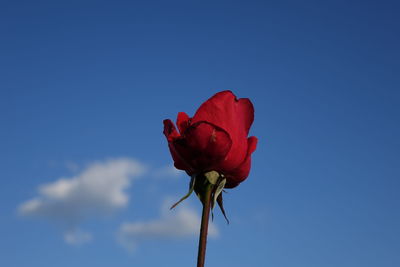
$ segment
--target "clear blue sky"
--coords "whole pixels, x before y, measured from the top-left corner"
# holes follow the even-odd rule
[[[195,266],[197,236],[142,235],[134,251],[128,251],[117,238],[122,223],[159,222],[163,225],[175,220],[178,210],[164,216],[159,210],[166,198],[175,200],[187,190],[188,177],[165,171],[171,160],[162,131],[162,119],[175,117],[180,110],[192,115],[200,104],[217,91],[230,89],[239,97],[249,97],[253,102],[257,113],[251,133],[259,138],[259,145],[253,157],[253,166],[249,179],[225,196],[225,205],[232,224],[227,225],[217,210],[214,222],[219,234],[209,241],[207,266],[339,267],[400,267],[400,127],[399,123],[400,109],[400,32],[399,5],[397,1],[65,1],[4,1],[0,1],[0,222],[0,265],[9,267],[120,266]],[[123,189],[123,196],[129,196],[129,201],[110,207],[109,214],[100,199],[84,198],[93,213],[77,219],[50,214],[66,203],[52,198],[44,200],[38,188],[65,180],[78,179],[95,161],[101,165],[122,158],[148,167],[140,179],[121,177],[121,181],[130,181]],[[55,209],[29,216],[20,212],[22,204],[38,197]],[[69,228],[91,235],[77,244],[68,244],[63,236]],[[200,206],[194,195],[183,207],[200,213]],[[70,197],[68,204],[73,216],[75,211]]]

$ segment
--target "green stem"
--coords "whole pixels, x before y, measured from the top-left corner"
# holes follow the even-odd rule
[[[213,186],[212,184],[208,184],[204,193],[203,198],[203,207],[201,223],[200,234],[198,252],[197,267],[204,267],[206,250],[208,228],[210,209],[212,190]]]

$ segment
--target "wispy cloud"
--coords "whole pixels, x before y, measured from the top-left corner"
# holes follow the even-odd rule
[[[66,242],[67,243],[71,245],[81,245],[89,242],[92,240],[92,236],[91,234],[78,229],[72,229],[74,230],[66,231],[64,234],[64,239]]]
[[[85,233],[74,230],[82,220],[92,216],[102,216],[110,214],[119,209],[127,205],[129,197],[125,190],[130,186],[133,178],[138,177],[145,172],[145,166],[137,161],[129,158],[120,158],[101,162],[97,162],[90,165],[85,169],[74,177],[60,178],[54,182],[42,185],[38,188],[38,196],[23,203],[19,206],[18,210],[21,215],[26,216],[42,218],[60,223],[68,230],[65,234],[65,242],[72,244],[80,244],[90,241],[91,236]]]
[[[152,172],[152,176],[156,178],[177,178],[181,177],[184,173],[183,171],[177,169],[172,165],[169,165],[156,169]]]
[[[147,221],[140,221],[125,223],[122,224],[118,232],[118,240],[121,245],[130,251],[133,251],[141,242],[146,241],[173,240],[177,240],[195,237],[198,235],[200,227],[200,217],[197,212],[190,208],[182,205],[171,211],[168,207],[172,206],[170,201],[165,201],[161,209],[161,214],[158,219]],[[209,237],[215,237],[219,234],[216,225],[210,221],[209,230]]]
[[[150,178],[157,179],[174,179],[182,176],[183,172],[177,170],[170,165],[159,168],[154,167],[149,169],[144,164],[129,158],[119,158],[93,163],[82,169],[75,163],[71,168],[76,172],[79,168],[81,171],[70,177],[60,177],[53,182],[39,185],[37,196],[22,203],[18,208],[19,215],[43,219],[61,225],[64,231],[63,235],[65,242],[71,245],[80,245],[90,242],[93,238],[91,234],[80,229],[80,225],[84,220],[96,217],[109,215],[126,206],[130,200],[127,190],[135,179],[141,177],[145,174]],[[169,209],[172,201],[165,200],[161,208],[160,218],[148,221],[138,221],[122,223],[118,231],[118,240],[121,245],[129,250],[133,250],[140,243],[144,241],[175,240],[197,237],[200,225],[200,215],[187,205],[182,205],[171,211]],[[214,223],[210,223],[209,230],[210,237],[218,236],[218,231]]]

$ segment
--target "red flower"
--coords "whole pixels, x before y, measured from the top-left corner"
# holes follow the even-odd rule
[[[226,188],[233,188],[246,179],[249,174],[251,163],[251,154],[256,148],[257,142],[257,138],[253,136],[248,138],[248,133],[254,119],[254,109],[250,100],[246,98],[237,99],[231,91],[223,91],[216,94],[201,105],[192,119],[184,112],[179,112],[176,123],[180,133],[176,129],[172,121],[168,119],[164,121],[164,133],[167,138],[170,151],[177,169],[185,170],[190,175],[212,171],[216,171],[221,174],[226,178]]]

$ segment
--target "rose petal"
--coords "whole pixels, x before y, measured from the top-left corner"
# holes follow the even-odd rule
[[[232,188],[237,186],[238,185],[248,177],[250,171],[251,165],[251,155],[255,150],[257,145],[258,139],[253,136],[248,138],[248,150],[246,158],[240,166],[226,175],[227,177],[227,182],[225,186],[225,188]]]
[[[168,119],[167,119],[163,121],[164,125],[164,130],[163,132],[169,142],[170,142],[176,138],[177,138],[180,136],[176,129],[176,128],[172,121]]]
[[[174,165],[177,169],[184,170],[188,171],[190,173],[189,175],[193,172],[192,168],[186,163],[185,159],[181,157],[181,156],[177,151],[175,147],[174,143],[169,143],[168,147],[169,145],[170,152],[174,161]]]
[[[224,162],[222,162],[220,168],[224,171],[228,171],[238,167],[244,160],[247,153],[247,136],[251,125],[254,119],[254,109],[252,104],[249,99],[236,99],[235,95],[230,91],[224,91],[216,94],[201,105],[192,119],[192,123],[195,123],[199,121],[207,121],[223,129],[229,134],[232,141],[232,147]]]
[[[190,168],[190,167],[181,156],[177,152],[174,146],[174,142],[176,142],[176,140],[181,138],[178,132],[177,131],[175,126],[171,120],[168,119],[163,121],[164,125],[164,130],[163,132],[166,137],[168,141],[168,145],[170,150],[170,152],[174,161],[174,165],[177,169],[186,170]]]
[[[176,124],[180,132],[180,134],[184,134],[183,133],[187,128],[189,126],[189,122],[190,118],[185,112],[179,112],[177,118]]]
[[[207,122],[197,122],[186,129],[184,133],[185,137],[186,138],[178,139],[174,143],[174,147],[179,155],[197,172],[213,170],[220,162],[224,160],[231,147],[232,142],[228,133],[220,128]]]
[[[231,91],[227,90],[216,94],[201,105],[197,111],[193,118],[192,123],[199,121],[207,121],[216,125],[224,129],[229,132],[238,128],[238,125],[244,131],[246,136],[247,136],[254,119],[254,108],[250,100],[246,98],[237,99]]]

